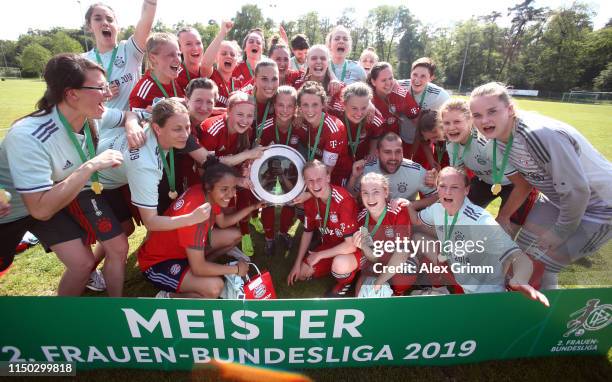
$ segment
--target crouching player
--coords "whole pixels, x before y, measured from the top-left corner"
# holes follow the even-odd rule
[[[356,295],[360,294],[359,290],[366,277],[375,277],[374,290],[378,289],[388,280],[395,296],[400,296],[416,282],[418,262],[415,256],[410,257],[407,249],[395,247],[395,251],[378,253],[377,249],[383,251],[378,243],[393,242],[406,242],[411,236],[411,225],[409,213],[406,207],[398,206],[394,208],[389,205],[389,181],[384,175],[376,173],[369,173],[361,178],[360,196],[365,207],[358,215],[358,222],[361,229],[354,234],[353,238],[355,247],[362,249],[364,257],[368,260],[364,265],[361,276],[357,282]],[[394,274],[386,269],[397,269]],[[378,245],[373,245],[375,240]],[[390,268],[381,267],[386,266]]]
[[[204,170],[203,185],[195,185],[191,187],[175,201],[165,213],[170,219],[189,214],[198,209],[202,209],[206,217],[203,222],[169,231],[152,231],[138,253],[138,263],[145,277],[161,290],[156,297],[161,298],[218,298],[225,284],[221,276],[228,274],[246,275],[249,265],[241,259],[236,265],[222,265],[211,261],[212,253],[226,252],[240,240],[240,232],[236,227],[226,228],[253,211],[250,209],[226,217],[221,211],[222,208],[226,208],[236,192],[237,173],[235,169],[208,158]],[[213,230],[214,223],[223,228]]]
[[[439,173],[438,186],[439,201],[418,213],[409,205],[412,221],[417,225],[423,225],[433,235],[433,230],[441,243],[442,255],[438,258],[433,251],[423,251],[434,264],[441,260],[447,260],[454,277],[466,293],[498,292],[506,290],[506,287],[523,293],[530,298],[548,306],[547,298],[528,284],[533,268],[531,261],[486,210],[471,203],[467,197],[469,190],[469,181],[465,173],[452,167],[446,167]],[[511,268],[512,276],[506,285],[506,277]]]
[[[330,175],[328,167],[317,159],[304,165],[303,173],[306,185],[313,197],[304,203],[305,218],[304,223],[304,232],[301,239],[297,257],[287,279],[289,286],[297,280],[304,280],[314,277],[318,278],[330,273],[337,279],[337,284],[326,293],[326,297],[345,297],[357,273],[365,259],[353,243],[352,235],[358,230],[356,203],[350,194],[344,188],[330,184]],[[313,251],[307,251],[313,237],[313,231],[318,228],[322,237],[322,244]]]

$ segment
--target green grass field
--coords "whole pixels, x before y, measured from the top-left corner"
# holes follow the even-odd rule
[[[352,370],[332,370],[308,372],[316,380],[398,380],[402,379],[451,380],[515,380],[519,379],[563,380],[568,378],[586,380],[608,380],[612,373],[608,357],[570,357],[535,360],[492,362],[476,365],[436,368],[379,368]],[[54,295],[64,267],[53,254],[46,254],[39,245],[17,256],[12,267],[0,280],[0,295]],[[530,100],[518,100],[519,107],[524,110],[536,111],[564,121],[579,129],[606,158],[612,158],[612,139],[608,133],[612,122],[612,105],[590,105]],[[321,296],[333,280],[321,280],[304,283],[290,289],[286,286],[285,278],[293,262],[297,241],[292,253],[284,254],[278,249],[275,257],[271,259],[263,256],[263,236],[255,233],[253,237],[256,253],[254,260],[259,266],[270,270],[279,296],[287,298],[312,297]],[[0,80],[0,140],[13,120],[32,111],[35,103],[44,91],[44,82],[32,80]],[[601,251],[588,260],[572,266],[563,272],[560,280],[563,285],[573,287],[585,287],[597,285],[612,286],[612,243],[608,243]],[[157,292],[141,275],[138,269],[135,252],[141,243],[146,232],[141,227],[130,238],[130,255],[126,272],[125,295],[130,297],[143,296],[152,296]],[[103,371],[83,374],[84,379],[115,380],[163,380],[167,379],[180,380],[191,379],[190,373],[162,373],[134,371],[111,372]],[[296,223],[290,232],[299,238],[301,230]],[[499,203],[493,203],[488,209],[495,214]],[[89,296],[104,296],[100,293],[85,292]],[[566,369],[570,374],[559,372]]]

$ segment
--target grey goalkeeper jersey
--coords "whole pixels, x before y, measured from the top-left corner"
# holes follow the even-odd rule
[[[562,237],[573,234],[583,219],[597,223],[612,224],[612,164],[597,151],[584,136],[571,126],[559,121],[534,113],[519,113],[513,132],[514,140],[508,161],[523,175],[526,180],[546,196],[561,211],[553,228]],[[503,143],[499,142],[502,153],[506,148]]]

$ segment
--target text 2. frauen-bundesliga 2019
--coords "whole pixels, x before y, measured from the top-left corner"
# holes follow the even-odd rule
[[[443,358],[468,357],[476,351],[477,343],[473,340],[421,343],[408,341],[400,346],[381,343],[367,343],[360,328],[365,320],[365,313],[359,309],[256,311],[245,309],[237,310],[231,313],[221,310],[175,310],[157,309],[149,316],[143,316],[134,309],[124,308],[123,312],[132,339],[146,340],[155,337],[158,346],[129,346],[100,344],[88,345],[60,344],[37,346],[29,351],[37,353],[40,359],[28,358],[34,354],[26,354],[14,346],[4,346],[1,351],[10,357],[9,363],[30,361],[92,363],[207,363],[214,359],[223,361],[269,365],[282,363],[301,364],[392,361],[400,358],[408,360]],[[261,339],[262,335],[272,337],[262,343],[270,343],[274,340],[304,340],[303,344],[294,342],[289,346],[247,346],[245,341]],[[313,342],[327,338],[339,340],[344,338],[363,339],[363,343],[354,343],[350,345],[327,346]],[[269,333],[261,330],[256,321],[257,317],[273,319],[273,331]],[[201,340],[234,341],[228,346],[211,344],[203,348]],[[160,343],[165,340],[171,341],[173,346],[165,346]]]

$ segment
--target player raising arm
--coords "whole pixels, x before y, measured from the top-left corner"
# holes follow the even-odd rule
[[[155,16],[157,4],[157,0],[144,0],[142,6],[141,17],[137,24],[133,35],[128,39],[117,43],[119,28],[114,10],[109,6],[102,3],[96,3],[90,6],[85,15],[86,28],[94,35],[95,47],[84,54],[85,57],[97,63],[106,70],[106,77],[112,93],[111,99],[105,103],[107,107],[125,110],[129,110],[129,94],[141,77],[141,69],[146,41],[151,31]]]

